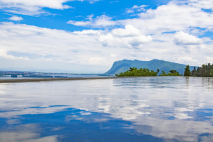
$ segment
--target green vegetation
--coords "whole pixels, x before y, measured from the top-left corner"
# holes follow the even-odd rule
[[[209,62],[208,65],[203,64],[202,67],[198,67],[197,70],[195,66],[194,68],[191,72],[190,70],[190,66],[188,64],[186,67],[184,72],[184,76],[188,76],[201,77],[213,77],[213,63],[212,66]],[[179,73],[174,70],[171,70],[169,74],[168,72],[167,75],[163,70],[160,76],[182,76]]]
[[[192,70],[190,74],[191,76],[202,77],[213,77],[213,63],[211,66],[210,63],[207,64],[209,65],[204,65],[203,63],[202,67],[198,67],[197,70],[195,67],[194,70]]]
[[[191,67],[188,65],[185,66],[185,71],[183,67],[181,72],[180,74],[179,71],[180,70],[176,70],[172,68],[171,66],[170,71],[166,66],[165,71],[163,68],[161,74],[157,74],[159,73],[159,69],[157,69],[157,72],[154,71],[150,69],[146,68],[141,68],[139,69],[135,67],[129,67],[129,70],[122,72],[117,73],[119,74],[114,74],[118,77],[136,76],[158,76],[156,75],[163,76],[183,76],[181,73],[184,73],[184,76],[189,76],[200,77],[213,77],[213,64],[208,63],[207,65],[202,65],[202,67]],[[136,62],[141,63],[141,61],[133,61]],[[149,61],[152,62],[154,61]],[[163,62],[165,62],[164,60]],[[119,66],[118,68],[120,68]],[[169,72],[167,71],[169,70]]]
[[[130,69],[129,70],[125,72],[121,72],[120,74],[114,74],[118,77],[122,77],[131,76],[157,76],[157,75],[159,71],[159,70],[158,68],[157,72],[155,72],[152,70],[150,71],[149,69],[145,68],[144,69],[142,68],[138,69],[134,67],[130,67]]]
[[[182,76],[182,74],[178,74],[180,73],[175,70],[170,70],[169,73],[164,72],[166,71],[161,71],[163,72],[159,75],[162,76]]]
[[[189,65],[187,65],[184,72],[184,76],[190,76],[191,73],[190,72]]]

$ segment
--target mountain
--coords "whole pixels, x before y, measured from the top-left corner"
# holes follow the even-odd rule
[[[158,68],[160,70],[159,75],[162,71],[169,72],[171,70],[175,70],[179,72],[180,74],[184,74],[184,72],[186,65],[172,62],[161,60],[153,59],[155,60],[147,61],[132,60],[128,60],[124,59],[126,60],[122,60],[114,62],[114,63],[111,69],[104,74],[106,75],[115,74],[119,74],[120,72],[124,72],[130,69],[128,68],[130,67],[143,68],[147,68],[151,70],[157,71]],[[190,66],[190,70],[192,71],[196,66]]]

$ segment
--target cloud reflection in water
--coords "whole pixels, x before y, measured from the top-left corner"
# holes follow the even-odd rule
[[[213,128],[213,112],[211,108],[213,108],[213,78],[196,78],[174,77],[146,77],[142,78],[136,78],[101,80],[64,81],[56,82],[25,83],[9,84],[0,84],[0,118],[8,120],[3,123],[4,127],[0,127],[0,131],[5,132],[6,129],[15,125],[21,125],[29,122],[25,120],[31,115],[31,119],[30,123],[38,124],[44,131],[46,126],[58,131],[45,136],[50,136],[59,139],[56,135],[63,137],[68,137],[69,132],[84,134],[91,132],[86,127],[87,123],[91,125],[90,128],[92,132],[91,137],[100,133],[111,135],[108,132],[114,133],[116,131],[121,133],[117,137],[130,134],[139,140],[145,139],[145,135],[150,139],[155,138],[161,141],[161,139],[167,140],[188,141],[203,141],[208,139],[212,140]],[[64,124],[71,123],[78,125],[83,129],[71,129],[63,130],[68,127]],[[86,135],[83,135],[81,140],[86,139]],[[51,124],[53,120],[58,123]],[[113,136],[112,140],[117,139]],[[73,111],[74,108],[79,111]],[[36,121],[40,119],[44,121]],[[64,141],[69,140],[64,138]],[[108,131],[101,131],[103,129]],[[112,127],[113,125],[118,127]]]

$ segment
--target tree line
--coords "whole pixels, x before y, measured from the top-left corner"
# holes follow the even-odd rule
[[[186,67],[184,73],[184,76],[190,76],[201,77],[213,77],[213,65],[210,65],[210,63],[207,65],[202,65],[202,67],[197,67],[199,68],[194,67],[194,70],[190,71],[190,67],[188,64]],[[142,68],[138,69],[134,67],[130,67],[130,69],[128,71],[119,73],[120,74],[114,74],[118,77],[136,76],[157,76],[160,70],[158,68],[156,72],[147,68]],[[167,74],[165,71],[161,71],[163,72],[158,76],[183,76],[182,74],[180,74],[175,70],[170,70]]]
[[[138,69],[134,67],[130,67],[130,69],[129,70],[125,72],[121,72],[120,74],[114,74],[118,77],[133,76],[157,76],[157,75],[159,71],[159,69],[156,71],[158,72],[156,72],[152,70],[151,71],[147,68],[142,68]]]
[[[158,74],[160,70],[158,68],[156,72],[152,70],[151,71],[147,68],[142,68],[138,69],[134,67],[130,67],[130,69],[128,71],[119,73],[120,74],[114,74],[118,77],[122,77],[131,76],[157,76],[157,74]],[[160,75],[161,76],[182,76],[180,73],[175,70],[171,70],[167,73],[163,71],[162,72]]]
[[[212,66],[209,62],[207,65],[203,64],[202,67],[197,67],[199,68],[194,67],[194,68],[191,72],[189,69],[189,65],[187,65],[185,69],[184,76],[188,76],[201,77],[213,77],[213,63]]]

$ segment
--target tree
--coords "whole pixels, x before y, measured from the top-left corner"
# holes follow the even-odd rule
[[[184,72],[184,76],[190,76],[190,72],[189,65],[187,65]]]
[[[159,75],[162,76],[168,76],[165,71],[161,71],[163,72]]]
[[[192,76],[196,76],[197,75],[197,71],[195,66],[194,69],[191,73]]]
[[[181,76],[183,75],[179,74],[180,73],[175,70],[170,70],[167,74],[165,71],[161,71],[163,72],[159,75],[162,76]]]
[[[177,71],[175,70],[171,70],[168,72],[173,73],[177,73]]]
[[[129,71],[137,70],[138,69],[134,67],[130,67],[130,70]]]

